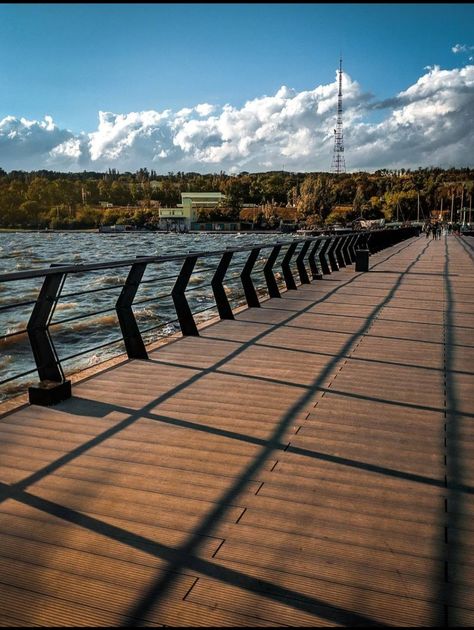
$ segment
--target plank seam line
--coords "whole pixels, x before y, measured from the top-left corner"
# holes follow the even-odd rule
[[[225,543],[226,539],[222,539],[220,543],[216,549],[213,553],[211,557],[213,558],[216,557],[217,554],[223,545]],[[192,586],[191,588],[188,590],[191,590]],[[194,584],[193,585],[194,587]],[[188,592],[189,594],[189,591]]]
[[[196,577],[194,582],[192,584],[188,590],[184,595],[182,599],[184,601],[186,600],[191,591],[199,580],[199,577]]]

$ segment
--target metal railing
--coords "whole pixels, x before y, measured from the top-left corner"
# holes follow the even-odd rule
[[[0,344],[14,343],[14,337],[28,339],[35,367],[8,377],[0,382],[0,387],[38,372],[39,384],[28,388],[30,402],[45,405],[53,404],[71,396],[71,384],[64,374],[63,364],[82,355],[117,344],[122,344],[129,359],[148,360],[148,354],[143,335],[175,324],[183,335],[199,336],[199,332],[195,317],[201,313],[212,310],[222,319],[234,319],[233,309],[224,286],[224,280],[240,284],[242,290],[235,292],[234,298],[252,308],[259,307],[261,296],[280,297],[282,289],[292,290],[355,262],[356,249],[367,248],[373,253],[416,234],[417,228],[396,229],[312,237],[207,251],[193,251],[177,255],[159,256],[143,256],[101,263],[81,264],[53,264],[50,268],[1,274],[0,283],[18,283],[25,280],[42,279],[42,285],[36,300],[23,300],[0,306],[0,316],[3,312],[32,307],[26,327],[0,335]],[[121,334],[113,339],[60,358],[51,335],[51,330],[58,326],[63,328],[92,317],[115,315]],[[87,304],[91,295],[119,290],[120,294],[112,306],[84,312],[53,321],[60,299],[81,298]],[[127,276],[119,282],[92,288],[88,284],[79,290],[62,293],[67,280],[72,277],[85,283],[99,271],[126,269]],[[154,315],[150,325],[140,330],[133,308],[145,304],[158,303],[167,303],[168,312],[173,307],[176,317],[166,320]],[[210,289],[211,303],[201,310],[191,310],[186,294],[202,288]],[[174,281],[170,292],[136,300],[138,289],[169,280]],[[146,277],[148,270],[162,267],[169,262],[180,266],[176,273]],[[194,287],[189,287],[190,279],[197,273],[213,273],[209,283],[198,280]]]

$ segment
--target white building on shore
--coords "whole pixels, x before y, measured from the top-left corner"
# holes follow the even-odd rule
[[[219,192],[186,192],[181,194],[181,204],[177,204],[177,206],[172,208],[160,207],[159,211],[160,227],[167,229],[183,229],[190,230],[193,223],[198,222],[198,214],[199,210],[210,210],[222,205],[225,203],[225,195]]]

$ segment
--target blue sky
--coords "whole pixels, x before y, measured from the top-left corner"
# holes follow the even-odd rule
[[[170,110],[174,112],[204,103],[220,108],[227,104],[240,111],[248,101],[276,94],[283,85],[299,94],[334,82],[340,51],[344,60],[344,70],[357,85],[359,95],[370,95],[374,102],[392,98],[416,83],[429,66],[449,71],[471,65],[473,38],[474,4],[126,4],[0,4],[0,120],[10,117],[40,122],[48,115],[63,135],[95,133],[99,128],[99,111],[125,116],[133,112]],[[360,123],[374,124],[384,120],[388,112],[368,109]],[[2,142],[0,125],[0,164],[11,161]],[[455,54],[451,49],[457,44],[466,48]]]

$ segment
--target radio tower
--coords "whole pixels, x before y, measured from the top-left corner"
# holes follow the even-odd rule
[[[334,130],[334,147],[332,163],[332,172],[338,174],[346,172],[344,152],[343,132],[342,111],[342,57],[340,58],[339,79],[338,104],[337,109],[337,118],[336,127]]]

